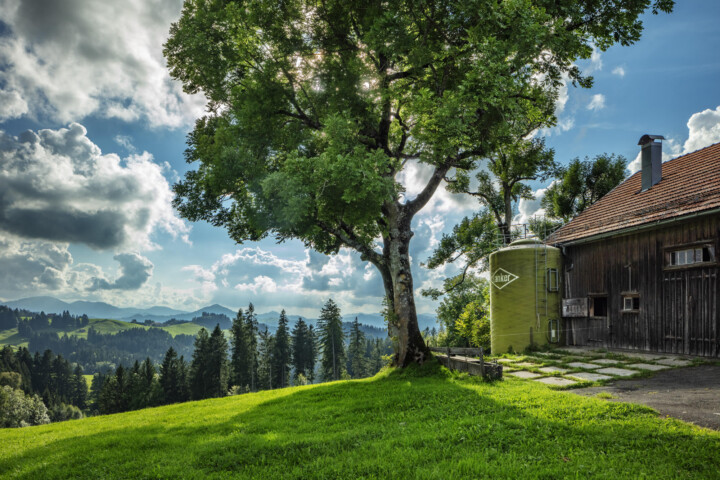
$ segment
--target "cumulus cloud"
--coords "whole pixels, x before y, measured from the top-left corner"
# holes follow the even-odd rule
[[[0,90],[0,122],[21,117],[29,111],[28,105],[19,92],[15,90],[7,91]]]
[[[541,206],[542,201],[546,192],[557,180],[553,180],[547,187],[539,189],[533,192],[533,199],[521,199],[518,203],[518,214],[513,219],[513,224],[527,224],[532,219],[536,217],[544,217],[546,212]]]
[[[0,39],[0,84],[2,88],[0,119],[16,118],[25,114],[66,122],[94,115],[131,121],[143,119],[153,126],[177,127],[187,125],[202,112],[205,102],[201,96],[189,96],[183,93],[180,85],[170,79],[162,53],[162,47],[171,23],[179,18],[183,1],[179,0],[105,2],[77,0],[7,0],[0,3],[0,20],[9,28]]]
[[[150,236],[157,230],[163,230],[175,236],[186,237],[189,229],[185,223],[177,217],[171,205],[172,193],[161,166],[157,165],[150,154],[144,153],[122,159],[114,154],[104,154],[86,135],[86,128],[74,122],[68,129],[28,131],[15,138],[0,131],[0,231],[25,238],[61,242],[81,243],[96,249],[147,249],[155,247]]]
[[[261,293],[264,294],[277,292],[278,288],[277,285],[273,279],[269,277],[261,275],[254,278],[254,281],[251,283],[241,283],[235,286],[235,289],[239,291],[250,291],[255,294]]]
[[[0,235],[0,290],[5,294],[21,294],[36,289],[56,291],[65,287],[64,272],[72,265],[73,261],[71,254],[67,251],[67,245],[59,245],[46,242],[29,242],[10,236]]]
[[[94,277],[91,285],[89,291],[100,290],[136,290],[145,284],[153,274],[153,264],[146,258],[136,253],[117,254],[112,258],[120,263],[120,274],[113,282],[101,277]]]
[[[683,146],[683,153],[688,153],[716,143],[720,142],[720,105],[715,109],[707,109],[701,112],[697,112],[690,117],[687,124],[689,132],[689,136]]]
[[[687,123],[688,129],[688,137],[681,147],[680,142],[672,138],[669,138],[663,141],[663,162],[667,161],[680,155],[684,155],[716,143],[720,142],[720,106],[714,109],[708,109],[692,114]],[[631,175],[637,172],[641,169],[641,154],[639,151],[636,157],[627,167]]]
[[[612,74],[616,75],[622,78],[624,77],[626,73],[624,68],[621,66],[617,66],[612,70]]]
[[[605,96],[602,94],[595,94],[589,103],[586,108],[593,111],[598,111],[605,108]]]
[[[461,194],[454,194],[447,191],[445,182],[443,181],[433,196],[420,213],[420,215],[434,215],[439,213],[443,213],[463,211],[470,211],[476,206],[476,202],[469,195]],[[404,199],[411,200],[415,198],[423,189],[432,175],[434,168],[432,165],[416,161],[409,161],[400,173],[396,176],[397,181],[405,188]]]

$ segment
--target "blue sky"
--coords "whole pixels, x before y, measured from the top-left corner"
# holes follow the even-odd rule
[[[378,275],[347,250],[332,258],[305,250],[299,242],[276,243],[271,240],[236,246],[221,229],[182,221],[172,209],[170,187],[188,168],[183,158],[186,134],[203,110],[204,98],[186,96],[169,77],[161,53],[170,23],[179,17],[181,0],[97,2],[78,0],[5,0],[0,5],[0,299],[7,300],[36,295],[51,295],[67,300],[87,299],[140,307],[163,305],[187,310],[218,302],[234,309],[253,301],[260,312],[285,308],[294,314],[316,315],[325,299],[332,296],[346,312],[379,312],[381,289]],[[715,0],[680,1],[672,15],[646,16],[643,40],[631,47],[614,47],[577,64],[596,79],[592,89],[566,88],[558,104],[558,126],[542,132],[560,163],[605,152],[621,154],[633,162],[638,154],[637,140],[645,133],[665,135],[664,153],[667,159],[720,141],[720,3]],[[416,219],[412,250],[416,287],[438,286],[454,270],[428,271],[420,266],[444,232],[477,208],[473,201],[442,192]],[[517,221],[536,213],[545,184],[533,184],[538,200],[520,203]],[[428,172],[416,168],[402,179],[412,193]],[[418,311],[432,313],[435,303],[418,297]]]

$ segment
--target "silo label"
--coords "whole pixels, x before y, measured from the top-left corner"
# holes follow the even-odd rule
[[[499,289],[503,288],[520,277],[511,273],[499,267],[491,276],[491,282]]]

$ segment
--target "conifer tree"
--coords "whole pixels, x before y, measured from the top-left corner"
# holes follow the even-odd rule
[[[357,316],[351,326],[347,358],[347,370],[352,378],[361,378],[366,376],[366,364],[365,353],[366,349],[364,333],[361,331],[359,322]]]
[[[246,312],[245,319],[245,336],[247,343],[247,359],[249,378],[249,386],[251,391],[256,391],[258,388],[258,346],[257,340],[258,330],[258,323],[253,304],[250,303]]]
[[[273,387],[277,388],[277,384],[274,383],[273,373],[274,355],[274,347],[275,339],[273,335],[271,335],[266,327],[264,330],[259,332],[258,363],[258,378],[257,385],[259,389],[272,389]]]
[[[209,357],[207,375],[208,375],[207,382],[208,387],[207,394],[208,397],[221,397],[227,395],[228,385],[228,361],[227,357],[228,349],[228,343],[218,323],[209,338]]]
[[[272,368],[272,382],[275,388],[283,388],[288,386],[289,382],[289,378],[291,354],[290,340],[288,330],[288,320],[284,308],[280,315],[278,326],[273,343]]]
[[[184,400],[183,395],[183,390],[179,360],[176,352],[171,346],[166,353],[160,368],[160,384],[163,394],[163,403],[167,404],[179,402]]]
[[[70,402],[82,410],[87,409],[88,395],[88,388],[87,383],[83,375],[82,367],[78,365],[74,370],[73,374],[72,389],[72,397]]]
[[[300,317],[294,327],[291,334],[292,354],[292,364],[294,372],[294,380],[296,384],[299,375],[309,378],[310,373],[314,369],[314,365],[310,364],[313,346],[312,339],[308,326]]]
[[[209,337],[205,328],[201,328],[195,339],[193,355],[190,370],[190,377],[189,381],[190,387],[190,394],[192,399],[200,399],[207,398],[208,387],[207,382],[207,374],[209,358]]]
[[[250,385],[250,369],[247,333],[246,331],[245,318],[242,309],[239,309],[237,315],[233,321],[230,332],[231,334],[230,338],[232,349],[230,364],[230,385],[235,385],[244,388]]]
[[[317,332],[313,326],[309,324],[308,331],[308,339],[307,346],[308,355],[307,372],[307,376],[309,383],[314,383],[315,379],[315,367],[317,362],[318,350],[318,337]]]
[[[345,336],[342,325],[340,310],[333,300],[329,299],[322,308],[318,323],[320,348],[322,352],[321,367],[321,373],[324,381],[340,380],[346,360],[344,340]]]

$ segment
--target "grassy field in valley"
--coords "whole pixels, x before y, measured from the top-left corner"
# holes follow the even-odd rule
[[[420,369],[384,371],[370,379],[291,388],[176,405],[36,427],[0,431],[0,478],[353,478],[716,478],[720,476],[720,433],[701,429],[670,418],[660,418],[651,409],[556,391],[537,383],[511,379],[489,384],[461,375],[452,374],[433,363]]]
[[[83,338],[87,338],[88,328],[93,327],[98,333],[107,334],[113,334],[133,328],[141,328],[147,330],[151,328],[158,328],[166,331],[173,336],[181,334],[195,335],[203,326],[193,323],[186,323],[168,326],[154,327],[111,319],[90,319],[89,325],[85,327],[66,331],[60,331],[50,328],[44,331],[54,332],[60,335],[66,334],[72,336]],[[17,328],[0,331],[0,346],[4,345],[21,346],[27,347],[29,338],[23,337],[18,334]]]

